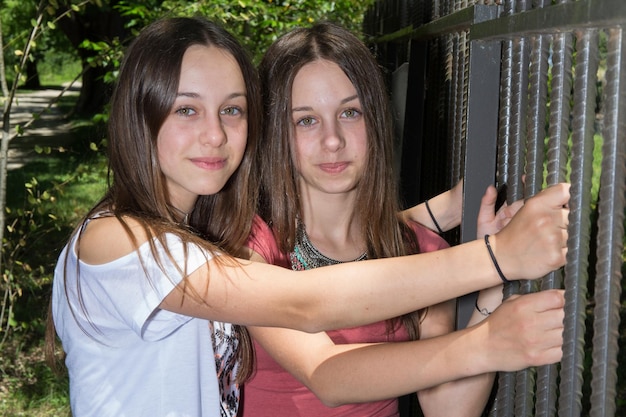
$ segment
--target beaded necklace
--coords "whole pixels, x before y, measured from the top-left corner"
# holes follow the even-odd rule
[[[303,223],[298,221],[295,246],[293,251],[289,253],[289,256],[292,269],[296,271],[310,269],[347,262],[348,261],[341,261],[330,258],[321,253],[312,243],[306,231]],[[359,261],[367,259],[367,252],[365,252],[352,261]]]

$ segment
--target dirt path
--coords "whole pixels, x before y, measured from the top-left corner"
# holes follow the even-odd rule
[[[9,145],[8,162],[8,170],[18,169],[25,164],[32,156],[36,155],[34,149],[35,145],[56,147],[67,145],[74,139],[71,133],[71,121],[67,120],[58,108],[54,106],[49,110],[44,112],[47,107],[60,93],[61,89],[46,89],[25,93],[18,93],[12,107],[11,116],[11,133],[15,133],[15,126],[18,124],[22,125],[32,119],[33,114],[40,114],[39,118],[27,128],[22,136],[18,136],[11,140]],[[64,95],[78,95],[78,88],[74,88],[64,93]]]

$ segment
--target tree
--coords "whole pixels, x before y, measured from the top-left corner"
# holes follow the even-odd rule
[[[128,35],[125,20],[118,10],[119,1],[113,0],[107,2],[97,0],[88,2],[81,8],[71,4],[58,9],[57,14],[64,17],[58,19],[58,25],[78,54],[83,68],[81,90],[76,109],[79,114],[92,115],[101,111],[108,100],[110,79],[109,74],[117,67],[117,59],[114,58],[120,39],[125,39]]]
[[[0,306],[0,325],[10,327],[12,316],[13,305],[21,292],[20,282],[12,272],[12,266],[21,262],[14,256],[25,243],[21,241],[9,243],[5,241],[5,233],[8,229],[6,219],[8,156],[9,145],[11,141],[25,130],[40,116],[35,114],[29,121],[20,126],[15,126],[15,133],[12,132],[11,119],[11,111],[19,84],[24,81],[24,74],[33,54],[37,40],[44,30],[55,30],[57,21],[66,15],[62,14],[54,18],[57,9],[52,4],[42,0],[37,9],[36,13],[31,22],[32,26],[25,39],[23,48],[14,50],[15,55],[19,57],[19,62],[14,69],[13,79],[10,89],[7,82],[4,54],[0,55],[0,68],[3,72],[0,76],[2,87],[2,136],[0,144],[0,240],[2,244],[0,248],[0,272],[2,276],[0,287],[3,291],[3,300]],[[4,52],[3,39],[0,35],[0,46]],[[0,18],[0,33],[2,33],[2,22]],[[49,107],[53,105],[55,100],[49,103]],[[37,183],[35,179],[30,185]],[[5,338],[9,331],[5,331]],[[59,97],[66,91],[60,93]]]
[[[166,15],[188,15],[201,14],[221,23],[236,36],[237,36],[253,55],[257,62],[271,43],[284,33],[297,26],[309,26],[318,20],[331,20],[343,25],[356,33],[361,33],[361,26],[364,13],[368,6],[373,4],[373,0],[337,0],[331,1],[309,0],[266,0],[262,1],[254,0],[199,0],[192,2],[182,0],[150,1],[149,2],[129,1],[122,3],[120,10],[140,27],[157,18]]]
[[[11,134],[10,115],[13,101],[19,80],[19,76],[24,70],[31,48],[40,29],[43,18],[43,14],[39,13],[36,19],[24,50],[19,54],[22,58],[10,90],[9,91],[6,82],[6,77],[2,75],[3,83],[3,109],[2,138],[0,148],[0,209],[0,242],[4,242],[4,236],[6,221],[5,213],[7,181],[8,153],[9,143],[12,138]],[[7,310],[9,316],[12,309],[12,302],[14,298],[14,287],[10,276],[6,276],[5,280],[7,281],[4,290],[4,301],[0,317],[4,317]],[[0,270],[4,275],[4,257],[0,257]],[[5,68],[3,57],[0,67]],[[5,324],[1,320],[0,324]]]

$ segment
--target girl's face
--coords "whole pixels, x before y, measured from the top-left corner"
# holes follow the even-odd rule
[[[158,157],[170,196],[170,203],[182,211],[189,212],[198,196],[214,194],[220,191],[241,162],[247,142],[247,110],[246,87],[240,68],[235,59],[227,52],[213,46],[192,45],[183,56],[178,92],[173,106],[159,132],[157,140]]]
[[[330,194],[346,193],[354,191],[363,173],[367,150],[367,139],[365,123],[361,105],[353,85],[338,65],[325,59],[309,63],[301,68],[294,79],[292,90],[292,119],[295,135],[293,139],[295,161],[300,177],[301,194],[307,195],[314,191]]]

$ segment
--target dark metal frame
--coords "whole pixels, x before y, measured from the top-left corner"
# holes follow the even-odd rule
[[[624,255],[624,222],[626,179],[626,0],[554,0],[503,0],[498,4],[471,4],[472,0],[379,0],[365,17],[364,29],[371,37],[371,45],[392,77],[401,64],[408,62],[408,77],[396,77],[393,86],[397,96],[399,88],[407,100],[396,105],[402,121],[399,140],[401,184],[407,204],[413,204],[444,190],[464,177],[464,218],[459,235],[447,236],[464,242],[476,236],[475,218],[486,184],[506,184],[508,202],[533,195],[545,186],[566,180],[572,182],[567,266],[543,278],[538,285],[531,281],[505,286],[505,296],[551,288],[566,288],[566,313],[562,364],[500,375],[497,395],[489,413],[495,416],[610,416],[615,415],[620,302]],[[459,326],[464,326],[473,306],[473,294],[459,301]],[[600,39],[606,39],[606,72],[601,84],[598,80]],[[601,170],[599,196],[593,201],[591,180],[594,165]],[[585,351],[592,351],[591,379],[586,382],[583,373]],[[602,160],[593,160],[594,135],[602,135]],[[586,319],[594,324],[592,330],[586,328]],[[583,396],[584,385],[591,391]]]

